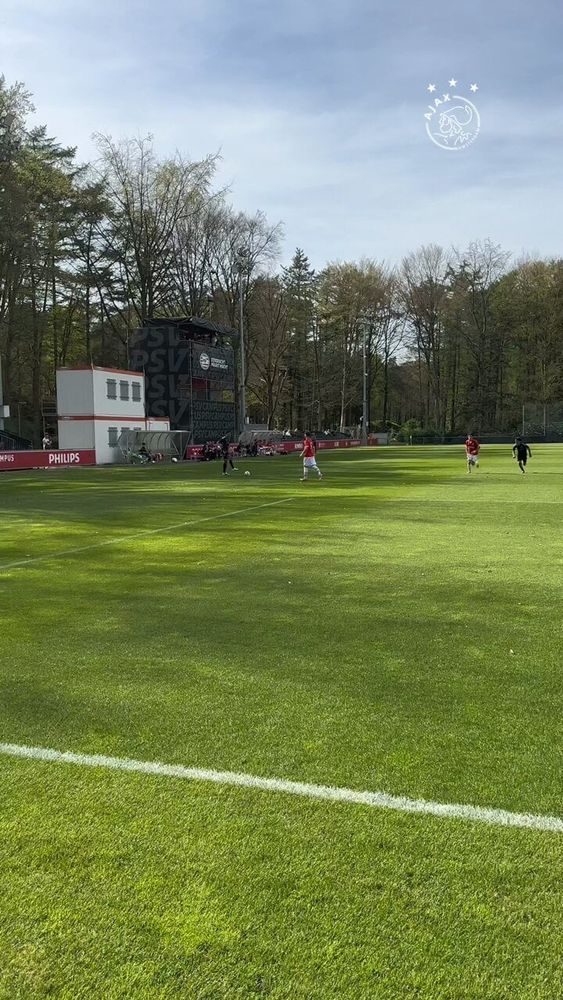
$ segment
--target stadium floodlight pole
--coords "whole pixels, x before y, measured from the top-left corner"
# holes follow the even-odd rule
[[[245,382],[246,378],[245,371],[245,350],[244,327],[244,305],[243,282],[243,269],[241,265],[239,272],[239,296],[240,318],[240,400],[241,422],[241,432],[244,432],[246,423],[246,413]]]
[[[246,425],[246,409],[245,386],[246,377],[245,372],[245,351],[244,328],[244,305],[243,282],[243,276],[245,268],[248,262],[248,255],[247,251],[244,247],[240,247],[237,252],[237,257],[239,273],[239,305],[240,317],[239,322],[240,344],[240,383],[239,387],[240,425],[240,433],[244,432]]]
[[[21,438],[21,408],[25,405],[25,401],[18,400],[16,403],[18,414],[18,434]]]
[[[2,359],[0,355],[0,430],[4,431],[4,414],[3,391],[3,387],[2,364]]]
[[[367,426],[368,412],[368,407],[367,378],[368,374],[367,369],[367,354],[366,331],[366,321],[364,321],[363,324],[363,407],[362,430],[362,444],[367,445],[368,430]]]

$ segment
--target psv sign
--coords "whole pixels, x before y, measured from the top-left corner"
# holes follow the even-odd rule
[[[68,451],[54,450],[46,450],[44,451],[18,451],[0,452],[0,471],[13,471],[25,469],[54,468],[67,467],[81,465],[94,465],[96,461],[95,450]]]

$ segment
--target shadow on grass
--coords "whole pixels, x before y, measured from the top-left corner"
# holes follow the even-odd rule
[[[222,527],[220,540],[207,530],[183,541],[190,545],[188,553],[174,549],[174,539],[149,562],[149,554],[129,553],[110,548],[90,553],[87,564],[72,556],[53,573],[45,563],[26,569],[14,610],[13,666],[3,666],[17,693],[24,678],[29,686],[24,698],[17,697],[18,710],[49,710],[41,679],[45,657],[53,681],[60,674],[69,690],[52,695],[51,705],[61,705],[76,683],[82,692],[99,683],[118,696],[120,685],[187,687],[201,682],[214,690],[214,672],[260,682],[274,698],[277,682],[369,704],[411,699],[411,713],[440,711],[462,692],[487,691],[502,701],[514,685],[522,695],[561,690],[551,666],[533,673],[508,651],[538,649],[538,639],[560,638],[560,585],[522,580],[519,560],[500,567],[485,552],[478,563],[471,553],[459,563],[426,562],[424,572],[418,561],[386,553],[383,566],[377,551],[355,555],[345,537],[334,543],[328,530],[323,552],[308,545],[308,519],[302,511],[287,533],[264,525]],[[29,671],[42,671],[36,680],[41,692],[34,699]],[[51,657],[53,643],[60,660],[60,669]],[[11,703],[9,690],[4,693],[3,709]],[[393,510],[393,520],[403,522],[402,512]]]

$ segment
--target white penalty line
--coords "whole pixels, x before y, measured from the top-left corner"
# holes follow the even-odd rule
[[[130,541],[142,537],[146,537],[208,522],[244,514],[253,511],[294,501],[295,497],[290,497],[258,505],[254,505],[225,513],[178,523],[154,529],[149,529],[123,536],[108,539],[88,545],[63,550],[57,553],[53,552],[0,565],[0,572],[42,561],[57,559],[103,547]]]
[[[238,772],[220,771],[98,755],[85,755],[46,748],[4,743],[0,743],[0,754],[20,758],[49,762],[76,764],[89,767],[140,773],[156,776],[191,780],[293,795],[313,799],[360,805],[376,808],[508,827],[524,828],[553,833],[563,833],[563,819],[554,816],[516,813],[501,809],[488,808],[459,804],[450,804],[390,795],[383,792],[357,791],[352,789],[311,784],[273,778],[266,778]]]

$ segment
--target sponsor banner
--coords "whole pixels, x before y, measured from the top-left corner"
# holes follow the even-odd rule
[[[323,449],[324,450],[340,448],[358,447],[361,446],[361,440],[357,439],[340,439],[338,440],[325,440],[317,441],[317,450]],[[274,442],[269,445],[275,453],[282,454],[297,452],[301,452],[303,446],[301,441],[292,441],[288,442]],[[188,459],[197,459],[201,457],[204,445],[199,446],[188,446],[185,457]]]
[[[340,448],[359,447],[361,443],[360,439],[340,439],[336,440],[316,439],[317,450],[323,450]],[[300,452],[303,446],[302,441],[293,441],[289,442],[284,442],[276,443],[275,447],[278,451],[286,453],[295,451]]]
[[[359,439],[321,440],[317,440],[317,450],[324,449],[342,448],[357,447],[361,446],[361,440]]]
[[[218,380],[232,383],[234,375],[233,352],[229,350],[192,343],[192,371],[194,379]]]
[[[0,451],[0,472],[26,469],[55,468],[83,465],[96,465],[96,455],[94,450],[65,451],[61,450],[46,450],[44,451]]]

